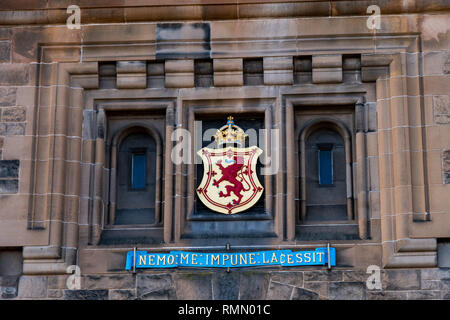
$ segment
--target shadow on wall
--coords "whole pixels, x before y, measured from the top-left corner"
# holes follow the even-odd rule
[[[22,274],[23,267],[22,248],[12,248],[8,249],[0,250],[0,290],[1,298],[6,299],[13,298],[17,296],[18,292],[18,284],[20,277]]]

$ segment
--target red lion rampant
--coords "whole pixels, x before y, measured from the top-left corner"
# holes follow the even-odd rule
[[[222,177],[218,180],[214,179],[213,186],[219,187],[219,184],[224,181],[230,182],[232,185],[225,186],[227,193],[220,191],[219,196],[222,197],[227,197],[231,196],[231,191],[238,197],[238,201],[234,200],[232,204],[237,205],[241,202],[243,195],[241,195],[241,191],[247,191],[250,189],[244,189],[242,182],[237,179],[240,172],[244,166],[244,161],[243,157],[239,156],[233,156],[234,163],[226,167],[223,167],[220,160],[216,162],[217,165],[220,169],[222,173]]]

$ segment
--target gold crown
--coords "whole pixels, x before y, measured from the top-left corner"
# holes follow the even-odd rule
[[[216,141],[217,145],[219,146],[223,144],[229,144],[233,143],[241,145],[243,144],[245,139],[248,135],[244,133],[243,129],[238,126],[234,124],[233,117],[229,115],[228,119],[227,124],[222,127],[217,131],[216,135],[213,136]]]

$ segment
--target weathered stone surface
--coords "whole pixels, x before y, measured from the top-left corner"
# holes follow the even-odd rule
[[[19,281],[18,292],[18,297],[21,298],[36,298],[34,299],[45,298],[47,295],[47,285],[48,281],[46,276],[22,276]]]
[[[269,273],[255,272],[240,272],[239,293],[239,299],[244,300],[262,300],[266,298],[266,292],[267,292],[270,279]]]
[[[1,120],[4,122],[22,122],[26,120],[26,108],[22,107],[13,107],[11,108],[4,108],[2,114]]]
[[[195,87],[211,87],[214,85],[213,74],[213,60],[211,59],[203,59],[201,60],[194,60],[194,77]]]
[[[450,173],[444,172],[444,184],[450,184]]]
[[[329,298],[336,300],[359,300],[364,299],[365,284],[358,282],[330,282],[329,287]]]
[[[64,290],[63,297],[64,300],[107,300],[108,298],[108,290]]]
[[[421,279],[424,280],[433,280],[450,279],[450,269],[432,268],[434,269],[425,269],[421,270]]]
[[[210,40],[211,32],[209,23],[164,23],[162,24],[157,24],[156,33],[157,44],[156,51],[156,55],[157,59],[188,58],[208,58],[210,55]],[[176,42],[189,41],[191,42],[189,50],[182,46],[176,44]]]
[[[441,285],[441,284],[440,280],[426,280],[422,279],[421,282],[421,289],[428,290],[439,290]]]
[[[168,73],[176,73],[174,74],[183,73],[192,73],[193,76],[194,70],[194,60],[166,60],[165,63],[165,72]]]
[[[444,178],[444,184],[450,184],[450,150],[444,150],[442,153],[442,167]],[[446,267],[450,266],[450,263],[448,262],[449,258],[447,258],[447,262]],[[442,257],[444,254],[444,252],[442,252]],[[442,264],[443,267],[446,265]]]
[[[96,133],[97,133],[95,121],[94,122],[95,117],[95,113],[91,110],[83,110],[83,119],[82,132],[82,136],[84,140],[92,140],[96,138]]]
[[[3,299],[11,299],[16,297],[17,295],[17,288],[15,287],[5,287],[1,286],[0,289],[0,297]]]
[[[85,276],[85,288],[90,290],[95,289],[131,289],[136,287],[136,281],[135,277],[131,274],[126,274],[122,275],[89,275]]]
[[[435,291],[427,290],[425,291],[408,291],[407,294],[407,299],[410,300],[429,300],[434,299],[432,300],[440,299],[441,297],[441,292],[439,291]]]
[[[445,279],[441,281],[441,283],[442,289],[448,291],[446,290],[450,290],[450,279]]]
[[[194,87],[194,60],[165,60],[165,87],[170,88],[185,88]]]
[[[0,123],[0,135],[12,136],[13,135],[24,135],[26,126],[25,123]]]
[[[67,289],[67,280],[69,276],[70,275],[59,275],[57,276],[55,275],[48,278],[48,288],[51,289]]]
[[[320,68],[318,69],[313,69],[312,78],[313,83],[319,84],[320,83],[337,83],[342,82],[343,78],[342,69],[340,68]]]
[[[239,295],[239,274],[235,272],[221,272],[219,273],[214,273],[212,278],[213,294],[213,300],[234,300],[238,299]]]
[[[371,275],[361,270],[356,270],[354,271],[343,271],[342,273],[343,277],[343,281],[356,282],[366,282],[367,278]]]
[[[136,288],[137,290],[137,299],[175,299],[176,297],[174,286],[171,274],[143,274],[137,276]]]
[[[57,299],[62,298],[63,294],[63,290],[59,289],[48,289],[47,292],[47,297],[53,299]]]
[[[227,58],[223,59],[213,59],[213,65],[214,73],[213,71],[214,81],[214,86],[243,86],[243,59],[230,59]]]
[[[443,66],[443,70],[444,74],[449,74],[450,72],[450,54],[449,57],[446,61]]]
[[[366,299],[369,300],[405,300],[407,299],[407,295],[406,291],[371,291],[367,290],[366,293]]]
[[[304,288],[314,292],[318,294],[319,296],[326,297],[328,296],[328,284],[330,283],[323,281],[320,281],[316,282],[305,282],[304,284]]]
[[[20,274],[16,274],[12,275],[13,271],[5,269],[6,265],[2,265],[2,262],[6,263],[14,268],[16,267],[15,263],[11,263],[11,259],[3,259],[7,261],[2,261],[2,258],[0,256],[0,299],[11,299],[16,297],[18,293],[18,283],[20,278]],[[4,256],[3,254],[3,258],[5,258]]]
[[[271,281],[280,282],[278,283],[286,284],[299,287],[303,286],[303,273],[301,272],[272,272],[271,275]]]
[[[270,282],[269,288],[267,294],[267,300],[290,300],[292,295],[293,289],[295,289],[291,286],[281,284],[274,282]]]
[[[247,58],[243,60],[243,82],[244,86],[255,86],[264,84],[264,78],[263,59],[259,58]]]
[[[312,77],[313,83],[337,83],[342,82],[343,78],[342,67],[342,55],[313,55],[312,60]]]
[[[136,298],[136,290],[124,289],[111,289],[113,290],[109,290],[109,299],[112,300],[132,300]]]
[[[420,289],[420,271],[416,270],[386,270],[382,275],[382,288],[385,290],[411,290]]]
[[[183,300],[208,300],[212,299],[212,273],[182,273],[174,275],[175,286],[177,294],[177,298]]]
[[[0,194],[13,194],[18,192],[18,180],[16,179],[12,180],[0,180]]]
[[[289,85],[293,83],[293,57],[264,57],[263,61],[264,77],[264,84],[269,85]]]
[[[146,62],[144,61],[118,61],[116,65],[116,69],[118,74],[121,73],[145,73],[146,71]]]
[[[17,178],[19,174],[19,170],[20,162],[19,160],[0,160],[0,178]]]
[[[4,86],[13,85],[24,85],[29,83],[30,77],[30,73],[31,69],[30,65],[26,64],[0,64],[0,85],[6,85]]]
[[[338,54],[336,55],[313,55],[312,60],[312,68],[342,68],[342,55]]]
[[[177,299],[175,289],[171,288],[167,288],[169,289],[162,289],[157,291],[145,293],[136,298],[138,299],[136,300],[170,300]]]
[[[117,84],[117,78],[116,63],[112,62],[103,62],[98,64],[98,85],[100,89],[112,89],[116,88]]]
[[[450,123],[450,96],[446,95],[441,95],[439,96],[433,96],[433,110],[434,120],[436,124],[446,124]]]
[[[44,30],[41,28],[21,28],[14,30],[12,42],[13,42],[13,61],[18,62],[24,62],[37,61],[37,51],[39,39],[40,37],[42,40]]]
[[[147,64],[146,72],[147,78],[147,87],[150,88],[163,88],[165,85],[165,62],[163,61],[148,61]]]
[[[16,102],[16,98],[17,88],[13,87],[0,87],[0,106],[14,106]]]
[[[145,88],[147,84],[146,65],[146,61],[117,61],[117,88]]]
[[[341,281],[342,279],[342,272],[333,270],[331,271],[305,271],[303,275],[304,277],[304,281]]]
[[[316,293],[312,291],[306,289],[298,288],[294,288],[294,290],[292,296],[292,300],[317,300],[319,297],[320,296]]]
[[[10,52],[11,44],[9,41],[0,41],[0,63],[10,62],[11,56]]]

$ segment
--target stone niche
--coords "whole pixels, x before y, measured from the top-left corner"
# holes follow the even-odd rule
[[[417,29],[399,34],[394,30],[384,30],[374,49],[371,32],[366,30],[356,34],[346,21],[340,30],[324,29],[321,19],[265,21],[256,19],[247,21],[218,21],[198,23],[155,23],[86,25],[79,35],[53,25],[34,35],[36,39],[28,56],[35,54],[39,57],[30,76],[35,83],[23,98],[34,110],[29,195],[30,204],[26,234],[40,236],[40,244],[26,243],[23,250],[25,274],[64,274],[68,266],[78,262],[86,274],[123,271],[124,254],[131,247],[167,251],[174,247],[193,248],[224,248],[227,243],[238,250],[252,247],[277,248],[286,244],[296,249],[323,246],[330,242],[337,249],[340,267],[359,268],[374,264],[390,267],[436,267],[436,238],[427,235],[426,227],[446,220],[439,213],[431,221],[423,146],[423,103],[420,99],[405,98],[423,95],[420,76],[421,54]],[[172,149],[179,140],[176,129],[194,130],[195,120],[204,120],[206,127],[225,122],[228,115],[233,115],[243,127],[257,126],[268,131],[260,137],[270,151],[273,144],[279,152],[263,154],[261,165],[278,164],[273,174],[261,176],[265,191],[263,198],[250,214],[225,217],[204,211],[194,195],[202,169],[196,164],[176,164],[170,161]],[[144,223],[134,220],[116,224],[120,209],[133,209],[117,200],[118,158],[122,133],[145,133],[152,137],[155,180],[155,198],[145,209],[153,209],[152,218]],[[314,206],[308,184],[306,153],[325,149],[326,140],[314,142],[319,149],[309,148],[308,139],[321,124],[340,135],[335,143],[341,158],[336,172],[339,182],[339,197],[337,219],[309,219]],[[443,98],[435,98],[435,120],[441,122],[445,117]],[[0,181],[15,181],[15,161],[1,166],[11,168]],[[200,146],[193,145],[190,154],[192,160]],[[316,29],[321,35],[309,34]],[[8,117],[21,117],[19,112]]]

